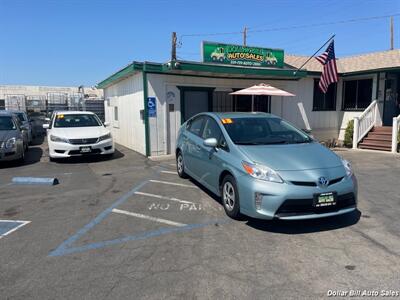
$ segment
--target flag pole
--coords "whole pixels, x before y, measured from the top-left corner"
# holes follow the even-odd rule
[[[333,34],[317,51],[314,51],[316,52],[305,61],[307,62],[305,62],[295,71],[294,71],[293,75],[296,75],[298,71],[308,63],[322,48],[335,37],[335,34]]]

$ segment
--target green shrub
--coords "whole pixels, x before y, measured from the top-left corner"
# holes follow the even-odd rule
[[[352,147],[353,140],[354,124],[354,120],[350,120],[347,125],[345,132],[344,145],[347,147]]]

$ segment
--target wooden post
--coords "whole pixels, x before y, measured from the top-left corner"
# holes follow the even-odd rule
[[[171,55],[171,59],[172,61],[176,61],[177,60],[176,51],[177,39],[176,32],[172,32],[172,44]]]
[[[354,118],[353,136],[353,143],[352,147],[353,149],[357,149],[358,144],[358,140],[359,136],[358,137],[359,127],[359,118],[357,117]]]
[[[394,29],[393,20],[393,16],[391,16],[390,21],[390,50],[393,50],[394,48]]]
[[[397,144],[398,126],[399,126],[397,117],[394,117],[393,119],[392,136],[392,142],[391,151],[392,153],[396,153],[397,151]]]

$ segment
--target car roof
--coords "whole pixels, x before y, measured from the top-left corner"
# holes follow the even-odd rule
[[[208,113],[204,113],[204,114],[216,117],[220,119],[229,118],[266,118],[264,117],[270,118],[274,118],[278,117],[274,115],[269,113],[259,112],[206,112]]]
[[[26,114],[26,112],[22,110],[5,110],[11,113],[15,113],[13,114],[18,113],[22,113]]]
[[[54,113],[59,114],[67,115],[72,114],[94,114],[93,112],[85,111],[54,111]]]
[[[7,110],[4,110],[0,111],[0,116],[14,116],[14,113]]]

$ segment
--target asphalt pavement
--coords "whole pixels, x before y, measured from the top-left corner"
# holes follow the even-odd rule
[[[343,291],[400,291],[400,155],[362,151],[337,151],[351,162],[359,180],[359,211],[344,216],[306,221],[263,221],[245,218],[235,222],[226,216],[218,199],[193,181],[180,179],[176,173],[173,160],[153,162],[124,147],[117,147],[118,151],[112,159],[85,158],[56,162],[49,162],[44,145],[31,146],[25,165],[7,164],[0,167],[0,299],[261,299],[322,298]],[[20,185],[10,184],[14,176],[58,177],[59,184],[54,186]],[[10,228],[10,221],[15,222],[15,230],[3,236]]]

